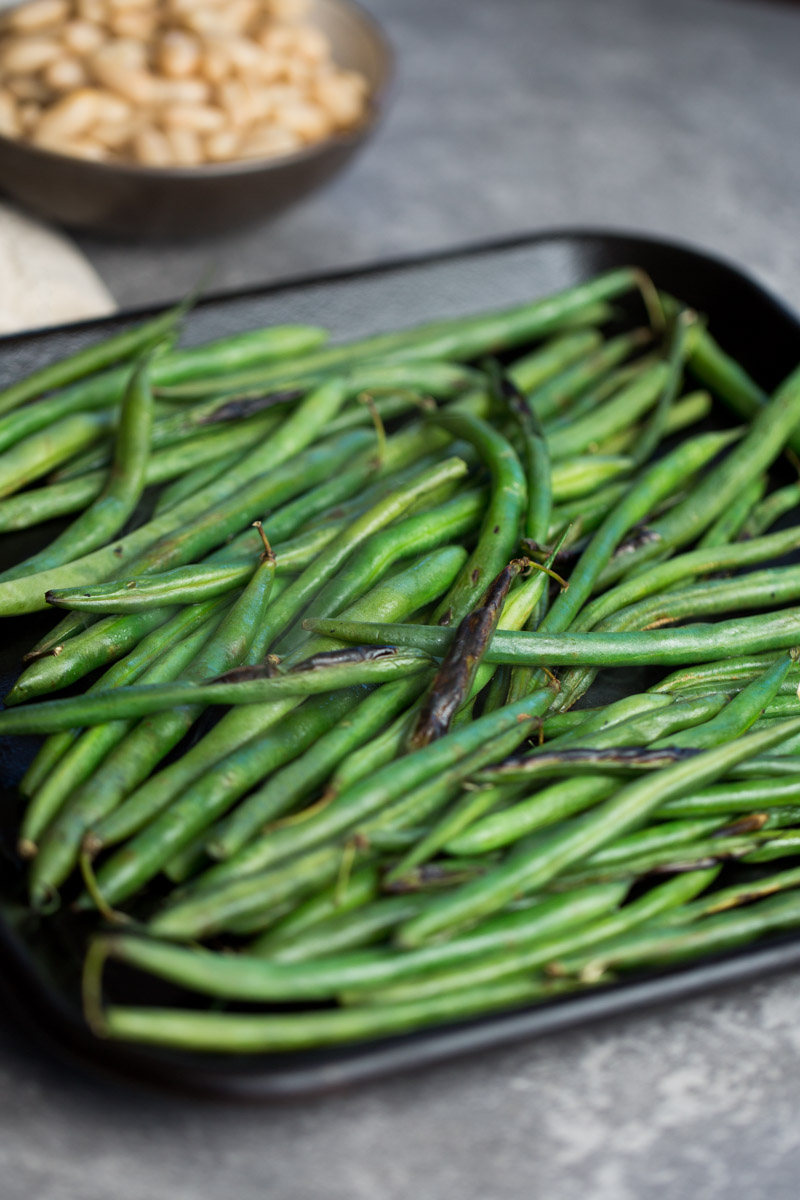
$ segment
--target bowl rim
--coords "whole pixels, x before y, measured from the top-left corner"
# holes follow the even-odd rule
[[[139,164],[98,161],[43,148],[25,140],[0,134],[0,147],[58,166],[104,175],[152,183],[161,180],[201,180],[235,178],[310,162],[329,150],[356,146],[375,130],[383,118],[395,83],[396,57],[392,44],[381,22],[357,0],[323,0],[327,4],[350,11],[366,27],[382,59],[383,76],[379,84],[370,91],[365,118],[353,129],[337,132],[298,150],[272,157],[233,160],[189,166],[152,167]],[[15,7],[23,7],[26,0],[22,0]]]

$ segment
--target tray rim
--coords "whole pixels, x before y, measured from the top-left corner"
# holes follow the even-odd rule
[[[588,242],[600,240],[637,242],[701,258],[738,276],[791,319],[800,323],[800,305],[796,308],[734,259],[725,254],[708,250],[688,239],[661,236],[652,232],[591,225],[567,226],[556,225],[532,232],[518,231],[484,241],[469,240],[433,250],[407,254],[392,254],[361,264],[340,266],[319,272],[303,272],[260,284],[249,284],[242,288],[221,288],[203,293],[194,307],[200,309],[215,304],[273,295],[313,286],[330,284],[433,265],[463,258],[473,258],[563,239]],[[0,351],[7,343],[17,340],[30,341],[41,337],[105,327],[113,323],[146,319],[179,303],[185,297],[179,296],[155,303],[135,304],[98,317],[0,334]]]
[[[690,964],[531,1007],[490,1014],[389,1039],[334,1048],[343,1055],[327,1063],[297,1062],[299,1055],[286,1054],[278,1068],[262,1061],[264,1056],[207,1058],[106,1041],[91,1034],[76,1016],[68,997],[52,990],[35,965],[35,955],[10,925],[0,897],[0,993],[7,1015],[58,1057],[99,1078],[215,1099],[272,1102],[318,1095],[401,1072],[415,1070],[578,1026],[611,1020],[628,1011],[657,1008],[739,982],[785,973],[800,965],[800,932]],[[639,244],[654,250],[695,258],[737,278],[800,331],[800,313],[736,262],[687,241],[620,229],[562,226],[392,258],[315,273],[309,273],[241,289],[223,289],[203,296],[197,308],[444,264],[559,241]],[[139,319],[169,306],[161,303],[122,310],[106,316],[0,336],[0,349],[14,341],[25,341]]]

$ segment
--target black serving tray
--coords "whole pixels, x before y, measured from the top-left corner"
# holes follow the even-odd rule
[[[800,935],[787,935],[751,949],[512,1013],[502,1013],[408,1035],[315,1052],[229,1057],[184,1053],[103,1041],[91,1035],[82,1018],[78,989],[80,949],[87,928],[67,913],[41,924],[25,911],[22,872],[11,847],[20,807],[15,787],[36,747],[33,739],[0,740],[0,984],[10,1019],[21,1021],[39,1040],[84,1066],[161,1086],[224,1097],[268,1100],[315,1093],[516,1041],[800,965]],[[287,283],[204,301],[189,318],[186,341],[200,341],[271,322],[311,321],[325,324],[340,338],[516,303],[572,285],[608,268],[634,263],[648,270],[658,285],[712,316],[712,332],[764,387],[771,390],[800,361],[800,319],[734,265],[684,245],[613,233],[568,231],[548,233]],[[0,341],[0,384],[94,339],[99,333],[121,329],[140,313]],[[19,671],[19,656],[53,620],[46,614],[4,622],[0,659],[0,685],[5,690]],[[46,529],[5,539],[1,555],[11,561],[36,549],[53,531]],[[147,998],[147,991],[129,996],[133,1002]]]

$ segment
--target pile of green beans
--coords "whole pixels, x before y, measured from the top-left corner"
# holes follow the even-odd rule
[[[0,575],[0,617],[59,611],[36,645],[19,645],[23,667],[0,712],[0,738],[30,737],[15,829],[32,911],[44,923],[58,907],[79,912],[86,942],[82,985],[86,1020],[98,1036],[211,1052],[285,1051],[361,1041],[538,1003],[800,927],[800,866],[800,832],[800,518],[800,486],[785,474],[800,443],[800,368],[769,393],[714,340],[714,313],[696,314],[630,267],[505,311],[444,320],[333,346],[315,325],[247,331],[201,347],[175,348],[190,302],[105,340],[0,390],[0,532],[14,548]],[[108,958],[184,991],[171,1008],[129,1005],[124,973],[105,974]]]

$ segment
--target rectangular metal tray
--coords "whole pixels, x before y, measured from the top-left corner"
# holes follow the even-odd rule
[[[800,965],[800,936],[788,935],[744,951],[522,1011],[494,1015],[403,1036],[324,1051],[226,1058],[109,1043],[95,1038],[83,1023],[77,986],[81,940],[87,928],[67,913],[42,925],[25,912],[22,871],[11,847],[20,804],[14,789],[36,747],[33,738],[0,741],[0,984],[9,1014],[58,1053],[90,1068],[198,1094],[268,1100],[309,1094],[491,1048]],[[714,334],[767,390],[778,384],[800,359],[800,319],[736,267],[686,246],[614,233],[565,231],[543,234],[208,299],[190,316],[187,341],[200,341],[271,322],[308,321],[328,325],[337,337],[358,336],[429,319],[504,306],[564,288],[606,269],[632,263],[644,267],[660,286],[712,316]],[[103,329],[112,332],[132,322],[133,313],[105,320],[7,339],[0,344],[0,384],[88,341]],[[4,622],[0,647],[0,684],[4,692],[18,673],[20,649],[30,645],[53,618],[38,616]],[[5,540],[2,556],[10,561],[31,552],[52,533],[47,529]]]

